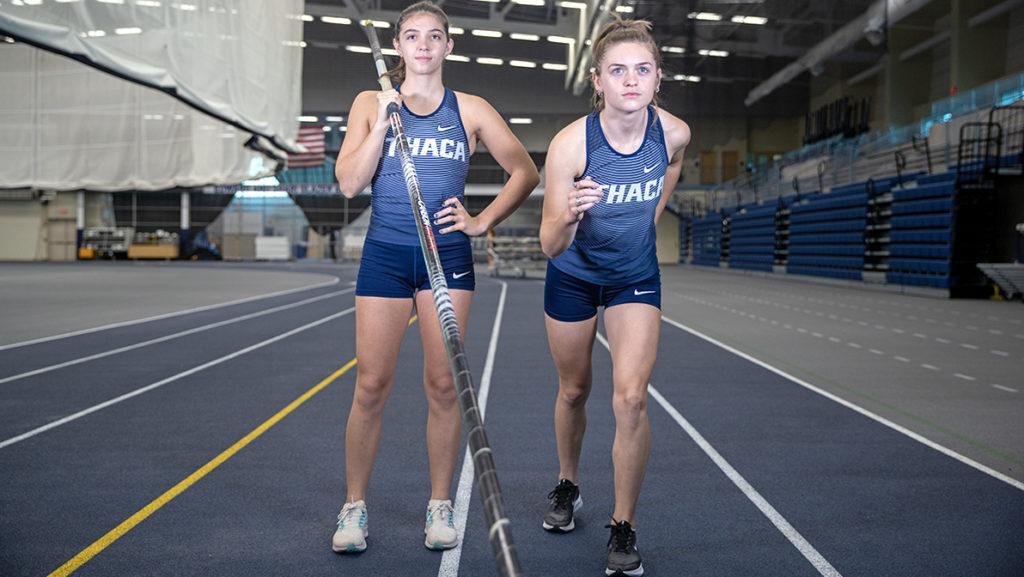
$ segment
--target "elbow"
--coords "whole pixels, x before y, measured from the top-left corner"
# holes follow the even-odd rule
[[[339,190],[344,197],[349,199],[353,198],[359,194],[361,187],[358,187],[356,183],[349,178],[344,178],[336,169],[335,174],[338,184]]]
[[[542,231],[540,238],[541,250],[546,257],[551,258],[555,258],[563,252],[565,248],[560,246],[556,241],[552,239]]]

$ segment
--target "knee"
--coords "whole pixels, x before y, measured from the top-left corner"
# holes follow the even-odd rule
[[[558,397],[559,402],[572,408],[580,407],[584,405],[589,397],[590,387],[588,383],[569,383],[564,381],[560,383]]]
[[[647,395],[644,389],[639,388],[615,393],[613,397],[613,409],[618,423],[628,426],[634,426],[638,425],[641,418],[646,413],[647,405]]]
[[[360,373],[358,377],[355,389],[354,403],[364,411],[372,413],[378,413],[382,411],[390,390],[392,378],[389,376],[365,374]]]
[[[450,374],[442,374],[444,375],[427,376],[424,381],[424,387],[427,398],[432,405],[447,408],[454,406],[457,402],[457,397],[454,383]]]

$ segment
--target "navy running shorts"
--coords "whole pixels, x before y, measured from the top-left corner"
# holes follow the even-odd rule
[[[546,273],[544,306],[545,314],[556,320],[566,322],[576,322],[586,320],[596,316],[598,306],[608,307],[628,303],[644,303],[660,309],[660,301],[661,285],[659,272],[641,281],[619,285],[597,285],[570,275],[558,269],[549,260]]]
[[[412,298],[418,291],[431,289],[428,274],[421,249],[418,245],[411,246],[379,242],[367,239],[364,243],[356,286],[356,295],[395,298]],[[474,290],[475,285],[472,248],[468,238],[466,242],[437,246],[449,289]]]

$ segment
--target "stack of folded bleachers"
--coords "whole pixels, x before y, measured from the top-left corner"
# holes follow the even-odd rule
[[[950,288],[950,262],[952,235],[953,207],[956,188],[956,171],[918,178],[916,187],[892,190],[892,211],[887,282],[897,284],[943,288]]]
[[[867,222],[868,195],[866,183],[862,182],[835,188],[829,193],[815,193],[804,197],[790,206],[789,235],[787,273],[820,276],[843,279],[863,280],[865,244],[864,235]]]
[[[697,265],[716,266],[720,265],[722,245],[722,232],[724,215],[718,212],[710,212],[703,217],[694,219],[692,223],[692,263]]]
[[[680,254],[679,263],[687,263],[691,254],[692,217],[680,217],[679,222],[680,248]]]
[[[774,261],[775,235],[776,203],[772,202],[765,205],[752,204],[742,208],[731,216],[729,251],[728,260],[730,268],[766,271],[770,272]]]

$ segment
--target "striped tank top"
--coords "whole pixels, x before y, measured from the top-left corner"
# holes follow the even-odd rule
[[[434,112],[421,116],[412,112],[403,104],[400,110],[400,115],[420,184],[421,191],[427,212],[430,216],[441,210],[446,199],[456,196],[464,205],[464,191],[470,153],[468,138],[461,119],[455,93],[446,87],[442,102]],[[381,156],[371,183],[371,216],[367,239],[399,245],[419,245],[418,237],[393,130],[389,128],[386,135]],[[442,235],[438,230],[451,224],[447,223],[439,227],[432,224],[437,244],[446,245],[469,241],[462,231]]]
[[[586,120],[586,167],[583,173],[601,186],[604,193],[603,199],[586,212],[579,224],[572,244],[566,251],[552,260],[552,264],[563,272],[592,283],[603,285],[622,285],[646,279],[658,272],[654,216],[663,188],[668,159],[662,126],[654,108],[649,105],[647,128],[643,144],[632,154],[620,154],[610,146],[603,132],[598,112],[591,113]]]

